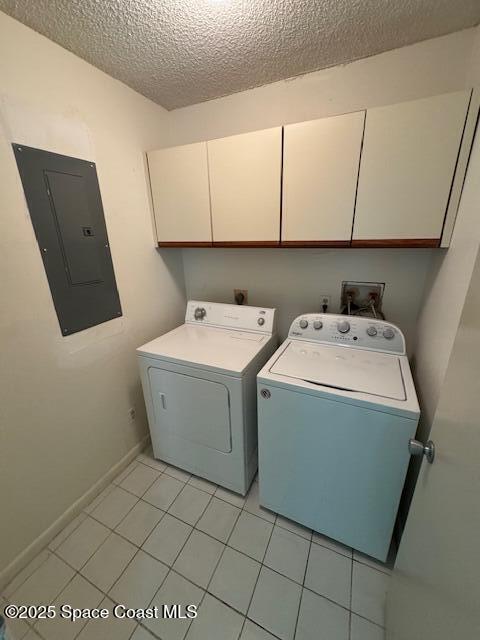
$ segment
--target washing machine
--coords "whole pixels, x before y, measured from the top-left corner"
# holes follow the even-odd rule
[[[185,323],[177,328],[137,349],[142,384],[146,406],[154,456],[238,493],[245,495],[257,470],[257,431],[256,374],[276,349],[278,343],[274,334],[275,309],[270,309],[196,301],[189,301],[186,308]]]
[[[408,442],[415,435],[419,417],[419,407],[405,348],[405,339],[399,328],[385,321],[361,317],[327,314],[307,314],[297,318],[291,325],[287,339],[258,374],[259,484],[261,505],[382,561],[386,559],[409,461]]]

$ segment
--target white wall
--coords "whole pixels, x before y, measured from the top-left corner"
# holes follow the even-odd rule
[[[415,372],[422,403],[423,412],[420,435],[426,439],[433,420],[444,377],[471,277],[480,242],[480,134],[478,128],[472,151],[450,247],[448,252],[435,253],[424,296],[425,300],[418,322],[417,339],[417,347],[414,360]],[[480,28],[476,28],[472,53],[467,66],[467,81],[480,89]]]
[[[467,62],[474,44],[475,30],[471,29],[358,61],[175,111],[172,115],[168,144],[180,144],[355,110],[375,105],[386,104],[462,89],[467,85]],[[233,288],[249,288],[251,304],[272,305],[279,309],[281,336],[285,335],[290,322],[297,314],[319,309],[319,294],[331,294],[333,311],[337,310],[342,279],[365,280],[378,280],[386,283],[384,310],[389,320],[398,324],[406,332],[410,352],[414,344],[416,319],[420,308],[422,294],[433,250],[308,250],[304,249],[272,250],[253,250],[185,249],[183,254],[187,293],[189,297],[231,301]]]
[[[143,437],[146,427],[134,353],[136,346],[180,322],[184,308],[183,274],[179,251],[154,251],[143,150],[220,136],[463,88],[472,79],[466,75],[466,61],[476,40],[473,29],[331,69],[173,112],[165,111],[39,35],[0,13],[0,45],[1,111],[0,151],[2,232],[0,236],[0,290],[2,309],[0,316],[0,501],[7,515],[0,529],[0,571]],[[96,160],[112,252],[124,317],[67,338],[61,336],[10,145],[12,140]],[[318,294],[330,293],[335,308],[342,278],[386,281],[385,312],[406,331],[411,344],[432,250],[206,250],[183,251],[187,295],[215,300],[231,299],[233,286],[250,289],[250,303],[279,306],[282,334],[295,314],[318,307]],[[129,422],[128,409],[134,404],[140,412],[135,424]]]
[[[0,159],[0,227],[0,502],[2,509],[0,532],[0,572],[133,447],[147,432],[134,348],[178,323],[185,309],[181,255],[176,252],[160,254],[154,249],[143,150],[164,144],[162,131],[168,115],[165,111],[53,43],[0,13],[0,90],[1,94]],[[16,141],[96,160],[112,255],[124,316],[67,338],[61,336],[45,273],[29,216],[10,143]],[[132,424],[127,413],[130,406],[137,407],[138,419]]]
[[[423,295],[424,300],[418,320],[416,334],[416,347],[412,362],[413,372],[421,409],[421,413],[417,438],[423,442],[427,441],[434,419],[447,367],[449,361],[476,258],[480,245],[480,134],[477,130],[449,251],[435,252]],[[399,511],[400,515],[399,519],[401,530],[405,523],[422,460],[417,458],[412,458]]]
[[[285,337],[292,320],[300,314],[321,309],[320,295],[331,294],[331,312],[337,312],[340,305],[340,288],[342,280],[377,281],[386,282],[386,286],[383,307],[388,319],[398,324],[405,332],[408,340],[412,342],[425,279],[429,267],[431,250],[308,249],[184,249],[184,266],[188,298],[233,302],[233,288],[249,289],[248,303],[257,306],[270,306],[278,309],[278,327],[281,338]]]
[[[344,65],[334,67],[207,102],[173,111],[168,140],[165,146],[218,137],[336,114],[463,89],[466,85],[467,62],[475,39],[475,29],[469,29],[460,32],[423,42]]]
[[[458,326],[475,259],[480,245],[480,139],[478,131],[470,161],[450,249],[435,256],[427,282],[424,296],[425,300],[418,320],[417,335],[417,344],[414,360],[415,374],[423,409],[421,437],[426,438],[431,427],[454,340]]]

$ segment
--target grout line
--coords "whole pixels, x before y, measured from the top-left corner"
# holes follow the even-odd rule
[[[260,567],[250,599],[247,608],[243,625],[242,626],[241,633],[243,633],[244,625],[245,627],[245,622],[247,618],[251,620],[252,619],[247,617],[250,610],[254,596],[258,583],[262,570],[264,566],[264,562],[271,540],[273,533],[274,527],[275,525],[273,524],[269,537],[267,544],[266,544],[264,553],[262,559],[260,563]],[[252,620],[252,622],[256,622]]]
[[[167,512],[157,508],[150,504],[145,501],[141,501],[145,504],[155,509],[162,513],[158,521],[152,528],[148,533],[145,538],[142,542],[140,546],[135,542],[130,539],[124,534],[116,529],[112,531],[125,540],[139,549],[142,549],[143,545],[150,536],[153,531],[160,523],[164,516]],[[123,523],[125,519],[116,526],[119,527]],[[129,515],[128,513],[126,517]]]
[[[274,573],[286,579],[295,585],[299,586],[315,595],[316,595],[326,600],[347,611],[351,611],[348,608],[334,600],[323,594],[317,592],[310,588],[302,584],[283,574],[277,570],[269,566],[264,564],[264,562],[250,556],[244,552],[237,549],[227,544],[228,547],[233,550],[251,560],[254,560],[258,563]],[[265,556],[268,549],[268,542]],[[308,566],[308,560],[307,562],[307,568]]]
[[[143,453],[138,454],[143,457],[140,459],[135,457],[135,461],[143,465],[160,473],[164,473],[168,465],[154,458],[149,458]],[[162,466],[163,464],[163,468],[159,468]]]
[[[58,599],[59,599],[64,592],[67,588],[74,580],[77,576],[84,579],[86,581],[91,585],[100,593],[101,597],[99,601],[94,607],[98,607],[103,600],[106,594],[100,588],[85,577],[79,571],[75,569],[75,573],[56,597],[48,604],[52,604]],[[36,620],[34,624],[31,625],[35,630],[38,635],[46,640],[50,640],[37,628],[40,620]],[[86,619],[82,627],[80,627],[71,640],[75,640],[78,636],[83,630],[90,620]],[[66,564],[64,560],[58,556],[56,556]]]
[[[115,489],[116,485],[111,482],[99,493],[95,497],[91,502],[82,509],[82,512],[90,515],[91,512],[96,509],[111,492]]]
[[[91,512],[83,511],[86,515],[94,518],[98,522],[99,522],[105,526],[108,526],[92,514],[104,503],[104,502],[111,494],[115,489],[119,489],[124,492],[129,494],[130,496],[134,496],[138,502],[139,498],[129,491],[128,491],[117,485],[112,484],[107,486],[113,486],[112,492],[111,490],[95,507]],[[127,513],[132,509],[134,505],[133,505]]]
[[[216,569],[227,546],[231,549],[251,560],[254,560],[261,565],[260,566],[259,574],[255,583],[247,610],[247,615],[240,612],[227,603],[223,603],[225,604],[242,615],[248,616],[248,611],[250,607],[258,580],[262,567],[264,567],[268,569],[274,573],[286,579],[292,583],[302,588],[302,584],[293,580],[287,576],[272,568],[264,564],[263,561],[264,560],[260,561],[239,550],[229,546],[228,543],[223,543],[225,547],[219,560],[215,568],[214,572],[215,574]],[[206,590],[203,586],[198,585],[188,578],[184,576],[180,573],[177,570],[173,569],[173,565],[180,554],[187,543],[192,533],[195,528],[193,528],[184,544],[176,556],[172,564],[172,565],[168,565],[141,547],[137,547],[137,554],[139,550],[140,550],[153,559],[160,562],[169,568],[169,570],[162,584],[166,579],[171,571],[172,571],[186,580],[197,588],[199,588],[206,592],[211,581],[210,579]],[[351,610],[344,606],[332,599],[309,588],[310,587],[303,586],[303,590],[304,589],[326,600],[347,611]],[[92,582],[85,576],[81,572],[70,565],[67,565],[73,568],[76,572],[84,578],[98,590],[99,590],[106,596],[112,599],[108,592],[103,591],[96,585]],[[355,613],[355,614],[376,625],[381,626],[373,621],[360,614]],[[266,555],[270,541],[271,536],[273,532],[273,527],[272,532],[268,541],[265,552],[262,559],[264,559]],[[219,542],[219,541],[208,534],[199,530],[198,530],[211,538],[216,541]],[[159,587],[156,592],[149,604],[152,602],[161,587]],[[222,602],[222,600],[210,592],[208,593]],[[66,562],[64,559],[58,556],[61,561]],[[256,621],[252,620],[256,624],[261,627]],[[119,579],[123,576],[123,571],[119,578]],[[53,554],[57,555],[54,551]],[[82,565],[82,569],[83,567],[86,565]],[[95,551],[91,557],[94,555]],[[233,528],[232,531],[233,534]]]
[[[45,548],[51,551],[55,550],[48,546],[55,541],[60,534],[64,532],[66,528],[67,528],[77,520],[79,521],[66,537],[58,544],[56,545],[55,549],[62,545],[65,540],[69,538],[78,528],[86,518],[88,515],[86,512],[82,511],[68,524],[49,542]],[[81,520],[81,516],[84,516]]]
[[[300,598],[298,607],[296,617],[293,635],[293,638],[295,638],[297,633],[298,624],[300,616],[300,612],[304,595],[305,591],[305,590],[302,586],[300,594]]]
[[[152,598],[146,606],[149,607],[155,598],[158,592],[162,587],[170,573],[172,571],[170,567],[150,554],[146,554],[153,558],[158,562],[166,567],[167,571],[164,577],[161,581]],[[158,638],[157,634],[144,624],[144,620],[136,619],[137,625],[145,629],[151,634],[155,637]],[[127,569],[128,565],[127,566],[114,584],[110,589],[110,592],[114,587],[120,580],[124,574]],[[116,604],[126,604],[117,601],[114,595],[105,594]],[[131,638],[136,631],[137,627],[132,630]],[[144,550],[139,549],[137,553],[129,564],[131,563],[138,553]]]
[[[385,629],[385,626],[382,625],[368,618],[361,614],[357,613],[358,612],[351,610],[353,611],[350,611],[351,615],[352,618],[354,615],[364,620],[377,627],[381,629]]]
[[[357,560],[354,556],[353,558],[353,562],[361,565],[379,573],[390,576],[392,575],[392,571],[393,570],[386,566],[385,565],[385,569],[381,568],[378,568],[364,561],[360,560]]]
[[[119,474],[112,479],[111,484],[115,484],[116,486],[120,486],[121,482],[123,482],[126,478],[130,476],[133,471],[137,468],[140,463],[135,457]]]
[[[23,586],[29,578],[33,576],[44,564],[48,559],[50,554],[55,552],[47,547],[44,547],[28,564],[15,575],[5,587],[4,591],[9,588],[10,584],[15,580],[17,576],[29,566],[41,553],[46,552],[47,554],[45,559],[41,562],[39,566],[35,569],[22,581],[17,585],[15,589],[10,596],[5,595],[5,593],[0,594],[7,602],[12,603],[12,598],[19,588]]]
[[[192,526],[190,523],[184,521],[172,514],[167,511],[160,510],[158,511],[163,511],[163,514],[159,521],[152,530],[152,531],[158,526],[167,512],[172,517],[189,526],[193,528],[186,540],[184,544],[178,553],[173,562],[170,568],[171,568],[182,551],[184,547],[188,541],[194,529],[203,533],[211,538],[216,541],[220,542],[224,545],[224,549],[220,558],[223,557],[223,553],[224,553],[227,546],[237,552],[248,558],[252,559],[259,563],[261,567],[265,566],[272,571],[278,575],[288,579],[293,583],[302,586],[302,584],[295,581],[276,570],[264,564],[264,559],[265,559],[274,529],[275,525],[269,521],[267,521],[254,514],[247,512],[250,516],[256,517],[273,526],[272,527],[268,541],[261,562],[257,558],[253,558],[247,554],[239,550],[232,547],[228,544],[232,535],[239,518],[240,518],[242,510],[239,509],[236,520],[228,537],[226,542],[224,542],[215,538],[207,533],[200,530],[196,526],[205,512],[208,507],[214,496],[209,494],[210,495],[210,499],[207,504],[204,510],[198,520],[196,524]],[[80,569],[78,569],[62,558],[62,557],[55,553],[58,557],[75,571],[84,577],[81,571],[90,560],[93,556],[104,543],[111,535],[113,533],[120,536],[131,544],[136,547],[137,551],[135,555],[138,553],[138,550],[141,550],[149,556],[156,560],[161,562],[167,566],[168,566],[158,558],[144,549],[143,546],[139,546],[129,540],[116,531],[116,530],[109,527],[92,516],[87,514],[87,517],[91,517],[94,520],[98,522],[108,529],[110,533],[107,537],[93,552],[85,562],[85,563],[81,565]],[[201,586],[197,585],[190,580],[184,576],[183,577],[196,586]],[[336,601],[331,600],[333,602],[339,606],[343,606],[335,602]],[[310,552],[312,542],[310,542],[309,554]],[[322,597],[326,597],[321,594],[316,594]],[[175,500],[173,500],[169,508],[170,508]],[[146,539],[150,536],[152,532],[150,532]],[[94,586],[98,589],[98,586],[91,583]],[[313,592],[311,593],[317,593],[312,590],[308,590]],[[102,592],[103,593],[108,596],[108,593]],[[133,506],[128,513],[133,509]],[[294,535],[299,535],[291,532]],[[297,536],[303,539],[301,536]],[[327,598],[325,599],[329,600],[331,599]],[[208,583],[210,584],[211,579]],[[208,589],[209,584],[206,588]],[[177,494],[177,498],[178,496],[180,494]],[[138,504],[139,499],[136,504]],[[127,517],[128,514],[124,516]],[[118,527],[120,523],[116,526]],[[216,570],[216,566],[215,568],[214,572]],[[122,571],[121,577],[123,575]],[[174,572],[178,573],[177,571]],[[158,508],[159,507],[153,507]],[[257,579],[258,582],[258,576]],[[149,504],[151,503],[146,503]],[[229,505],[232,506],[234,505]],[[308,564],[308,559],[307,562]],[[213,578],[213,573],[212,576]],[[204,587],[199,587],[202,588]],[[346,607],[341,607],[344,608]]]
[[[337,550],[332,548],[326,544],[322,543],[323,542],[318,542],[313,539],[313,534],[316,532],[312,532],[312,543],[316,545],[320,546],[349,559],[353,561],[353,549],[349,547],[345,547],[349,549],[350,549],[350,554],[348,555]],[[319,535],[324,535],[319,533]],[[338,544],[342,544],[344,543],[340,543]]]
[[[224,555],[228,545],[230,539],[236,526],[241,515],[241,510],[239,509],[235,519],[235,521],[228,536],[225,542],[222,541],[223,549],[221,554],[217,562],[205,589],[206,592],[213,596],[213,594],[209,591],[210,585],[212,581],[216,571]],[[202,532],[206,535],[210,535],[204,532]],[[214,539],[216,539],[212,536],[209,536]],[[227,548],[232,548],[231,546]]]
[[[124,520],[131,512],[136,505],[141,500],[138,500],[129,510],[125,515],[120,521],[119,523],[115,525],[115,529],[110,526],[106,524],[96,517],[92,515],[88,515],[91,519],[100,524],[106,528],[111,532],[113,532],[117,533],[116,529]],[[124,536],[120,536],[123,537],[124,539]]]
[[[305,590],[305,581],[309,563],[310,557],[313,541],[313,531],[310,539],[308,551],[301,586],[301,591],[300,598],[295,624],[293,637],[295,638],[297,631],[298,623],[299,621],[301,608]]]
[[[305,585],[306,576],[309,562],[310,558],[311,548],[312,550],[312,544],[314,544],[312,540],[310,540],[310,543],[307,555],[307,560],[305,566],[304,573],[301,585],[302,585],[303,588]]]
[[[192,527],[190,532],[184,543],[176,555],[170,566],[169,564],[169,570],[166,575],[162,583],[155,592],[149,604],[149,607],[153,601],[164,583],[167,579],[171,572],[175,573],[192,584],[198,588],[198,585],[189,580],[184,576],[177,571],[172,568],[185,547],[193,533],[196,529],[196,525],[199,521],[205,512],[209,505],[213,497],[211,494],[207,494],[210,498],[202,512],[196,522],[193,526],[189,523],[185,523]],[[204,597],[206,592],[201,586],[203,592],[203,596],[199,602],[198,607],[199,609]],[[192,623],[191,619],[189,624],[183,637],[185,637]],[[176,499],[172,501],[172,502],[169,508],[172,506]],[[173,514],[169,514],[170,516],[176,518]],[[176,519],[182,521],[178,517]],[[149,631],[151,630],[147,627],[146,627]],[[177,494],[177,498],[178,496],[180,494]],[[185,481],[185,485],[187,484]],[[209,534],[204,534],[207,535]],[[147,554],[150,555],[152,554]]]
[[[50,556],[54,556],[73,569],[74,574],[56,597],[52,601],[57,600],[78,574],[80,576],[90,584],[105,597],[115,602],[114,598],[108,594],[121,579],[128,568],[140,551],[168,568],[166,575],[157,589],[149,604],[151,604],[167,579],[172,572],[178,575],[197,588],[201,589],[203,593],[198,606],[204,602],[207,593],[214,598],[244,618],[240,634],[243,633],[247,618],[261,628],[264,628],[255,621],[251,619],[248,615],[263,567],[267,568],[278,575],[288,580],[302,589],[298,608],[294,635],[296,632],[304,590],[306,590],[332,603],[349,612],[349,632],[351,635],[351,627],[352,615],[354,614],[380,628],[384,628],[376,622],[362,615],[352,611],[353,583],[353,563],[356,562],[374,571],[389,576],[391,573],[372,566],[361,560],[357,560],[353,555],[353,549],[350,558],[351,563],[350,582],[350,595],[349,608],[345,607],[337,602],[305,586],[305,582],[312,545],[317,544],[344,557],[349,557],[333,549],[313,540],[313,530],[310,534],[309,539],[307,539],[295,532],[285,528],[278,521],[278,514],[271,512],[274,516],[274,521],[268,520],[260,515],[249,511],[246,507],[248,498],[253,485],[256,480],[253,481],[241,508],[224,499],[216,494],[217,486],[213,494],[189,484],[190,479],[195,476],[191,475],[187,480],[180,480],[166,473],[148,465],[144,464],[144,466],[152,469],[158,473],[158,475],[147,488],[140,497],[120,485],[113,482],[108,486],[113,488],[118,487],[130,494],[135,496],[137,500],[114,528],[112,528],[99,520],[89,512],[83,511],[85,517],[54,550],[46,547],[41,552],[46,551],[46,559],[31,574],[27,576],[23,582],[17,586],[17,590],[31,577],[40,569]],[[247,558],[252,559],[260,565],[259,571],[249,601],[246,615],[236,609],[231,605],[213,594],[209,589],[214,576],[225,553],[227,547],[242,555]],[[135,554],[127,564],[120,575],[107,592],[104,591],[82,574],[81,571],[111,535],[114,533],[135,547]],[[222,552],[214,567],[206,587],[196,584],[191,580],[173,568],[173,566],[183,551],[195,530],[200,532],[223,545]],[[268,567],[264,562],[270,545],[275,526],[277,526],[310,543],[302,581],[298,582],[283,574],[275,569]],[[57,553],[57,549],[67,540],[71,537],[86,518],[90,518],[95,521],[101,523],[109,532],[107,538],[95,549],[79,569],[73,566]],[[184,543],[176,555],[171,565],[167,564],[147,551],[142,546],[163,519],[166,513],[177,520],[191,527],[191,530]],[[253,558],[246,553],[230,546],[230,540],[241,516],[243,512],[258,518],[271,525],[271,531],[261,561],[256,558]],[[146,537],[140,546],[127,538],[116,530],[138,504],[141,499],[146,504],[157,510],[162,514],[159,520]],[[234,508],[237,509],[237,514],[233,525],[225,542],[216,538],[208,533],[197,528],[197,526],[210,505],[214,497]],[[169,510],[175,502],[187,484],[204,493],[210,497],[202,512],[193,525],[170,513]],[[150,503],[143,498],[147,492],[162,475],[166,475],[177,480],[183,484],[183,486],[170,504],[167,510],[162,509],[157,506]],[[145,626],[142,621],[136,620],[137,624],[145,629],[156,637],[158,637],[150,628]],[[34,628],[39,635],[42,635],[35,626],[39,621],[34,621],[33,625],[28,619],[26,622],[29,628]],[[96,506],[94,510],[106,500],[110,494],[111,490]],[[131,471],[122,481],[122,482],[137,468],[137,464]],[[84,625],[75,636],[76,638],[82,631],[86,625]],[[185,635],[188,633],[192,620],[186,631]],[[132,636],[137,628],[137,627],[132,630]],[[143,464],[135,458],[138,464]],[[270,634],[272,632],[267,629]]]
[[[67,560],[60,555],[57,550],[53,551],[53,552],[62,562],[66,564],[71,568],[78,573],[80,573],[87,563],[88,563],[98,550],[111,535],[113,532],[113,530],[103,525],[109,532],[107,536],[95,549],[88,558],[79,568],[73,565]],[[97,522],[100,521],[91,518]],[[71,537],[69,536],[67,540]]]
[[[238,613],[235,609],[214,596],[209,590],[210,585],[227,547],[227,543],[231,536],[241,514],[240,509],[235,521],[235,522],[229,535],[227,538],[227,542],[223,543],[223,548],[221,553],[216,563],[209,579],[205,588],[201,587],[203,590],[203,595],[199,603],[198,607],[199,611],[207,594],[216,599],[223,604],[227,606]],[[198,529],[196,529],[196,525],[193,529],[201,532],[215,540],[217,540],[212,536]],[[189,625],[186,633],[184,637],[186,636],[188,632],[193,621],[193,619]],[[243,629],[243,624],[242,626],[241,632]],[[199,519],[197,523],[201,520]],[[213,494],[212,499],[213,501]]]
[[[74,570],[74,574],[67,582],[57,595],[55,595],[51,601],[47,602],[47,606],[52,604],[59,597],[60,597],[63,592],[71,583],[74,579],[78,573],[77,570]],[[40,637],[45,638],[45,637],[39,630],[38,632],[37,626],[41,619],[33,619],[33,622],[28,622],[30,625]],[[70,567],[65,561],[59,558],[63,563]],[[56,555],[53,551],[51,555]],[[28,619],[29,621],[32,619]]]
[[[147,554],[144,550],[138,547],[135,553],[131,559],[127,564],[124,569],[119,576],[114,582],[107,593],[111,594],[110,593],[122,578],[128,568],[133,562],[138,555],[143,551],[144,553],[169,569],[168,565],[157,558],[154,558],[151,554]],[[108,596],[114,601],[118,604],[124,604],[117,601],[114,596]],[[166,576],[169,572],[168,570]]]
[[[136,465],[130,472],[120,483],[116,485],[126,491],[141,498],[161,476],[165,472],[161,472],[135,459]],[[158,475],[154,479],[143,492],[140,496],[127,488],[122,486],[122,483],[126,481],[134,471],[135,471],[142,466],[147,470],[155,471]]]

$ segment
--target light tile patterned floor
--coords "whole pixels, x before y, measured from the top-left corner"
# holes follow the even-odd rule
[[[384,602],[390,574],[388,567],[260,507],[256,481],[245,499],[213,484],[156,460],[146,450],[132,463],[12,581],[3,593],[3,604],[43,603],[68,604],[79,607],[113,606],[117,603],[136,608],[167,604],[200,605],[196,620],[168,620],[122,621],[111,617],[107,620],[68,622],[60,619],[40,621],[31,625],[21,621],[10,623],[15,640],[106,640],[318,640],[383,640]]]

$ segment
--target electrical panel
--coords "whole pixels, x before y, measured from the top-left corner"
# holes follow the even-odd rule
[[[123,315],[114,273],[95,164],[91,162],[17,144],[12,144],[32,222],[40,250],[62,334],[68,335]]]

